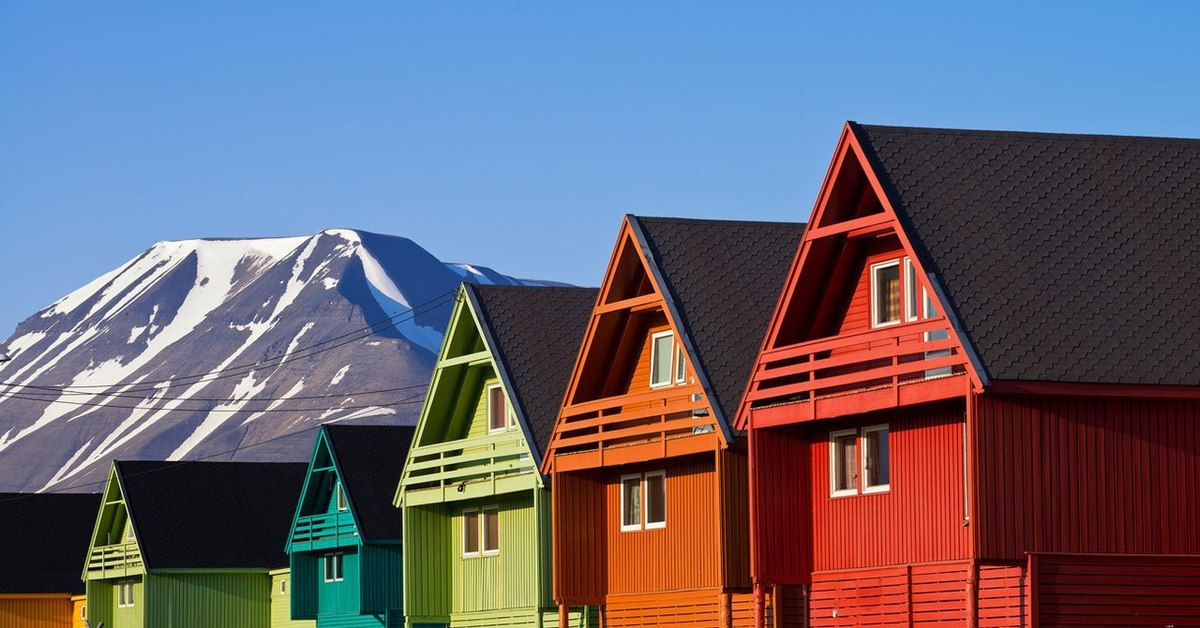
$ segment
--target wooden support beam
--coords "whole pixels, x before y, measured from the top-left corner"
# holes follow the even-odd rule
[[[491,359],[491,354],[487,350],[444,359],[434,366],[439,369],[466,364],[482,363]]]
[[[640,296],[602,304],[596,307],[594,311],[594,315],[603,314],[615,311],[627,309],[635,309],[643,306],[654,305],[661,302],[661,296],[655,292],[649,294]]]
[[[808,233],[805,239],[809,241],[862,230],[865,232],[892,225],[892,217],[884,212],[874,214],[814,229]]]

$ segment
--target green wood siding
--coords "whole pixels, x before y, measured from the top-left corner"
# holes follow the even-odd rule
[[[271,613],[270,624],[271,628],[311,628],[315,627],[315,621],[291,618],[291,600],[293,596],[292,580],[290,570],[277,570],[271,572],[271,594],[270,603]],[[285,585],[281,592],[281,583]]]
[[[217,626],[225,628],[270,628],[270,576],[266,573],[224,573],[220,572],[152,573],[146,576],[146,626],[168,628],[203,628]],[[116,624],[113,628],[122,628],[123,624]]]
[[[450,523],[444,512],[445,506],[439,505],[405,507],[403,520],[405,541],[404,606],[411,622],[415,617],[428,622],[448,621],[451,610],[451,562],[449,556]]]

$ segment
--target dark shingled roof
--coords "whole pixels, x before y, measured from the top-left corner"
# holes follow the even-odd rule
[[[275,568],[289,565],[284,550],[307,466],[303,463],[116,461],[116,467],[138,543],[148,569],[181,568]]]
[[[412,426],[379,425],[333,425],[322,425],[332,447],[340,475],[362,537],[366,539],[398,539],[402,537],[402,522],[401,511],[394,507],[392,500],[416,429]]]
[[[938,275],[950,302],[989,379],[1092,383],[1200,385],[1200,291],[1200,140],[883,127],[851,124],[927,270]]]
[[[594,288],[480,285],[465,284],[477,305],[488,335],[496,343],[497,358],[508,375],[519,414],[523,416],[538,448],[537,463],[547,448],[590,315],[599,291]]]
[[[100,504],[100,494],[38,494],[0,493],[0,557],[4,558],[0,571],[0,594],[84,593],[84,584],[81,578],[88,547]]]
[[[805,226],[798,223],[631,217],[636,232],[640,231],[647,254],[662,275],[664,286],[678,312],[679,323],[694,345],[688,352],[698,364],[697,370],[715,397],[712,401],[727,429],[735,414]]]

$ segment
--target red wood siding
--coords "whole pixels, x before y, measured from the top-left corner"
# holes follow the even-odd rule
[[[837,326],[837,335],[842,335],[871,329],[870,293],[870,265],[881,262],[900,259],[906,255],[898,240],[892,236],[872,243],[864,248],[865,252],[861,259],[853,261],[857,266],[857,280]],[[902,285],[905,280],[903,264],[901,264],[900,270]],[[903,309],[903,290],[901,304]]]
[[[753,480],[751,501],[752,513],[751,523],[754,527],[754,573],[761,583],[798,583],[806,581],[811,570],[811,538],[809,462],[810,450],[808,437],[803,429],[794,427],[755,429],[750,436]]]
[[[606,576],[604,527],[608,517],[605,502],[605,483],[592,472],[556,473],[552,476],[553,557],[553,585],[555,601],[573,604],[596,604],[604,597]]]
[[[978,569],[978,628],[1023,628],[1027,626],[1028,594],[1025,565],[981,565]]]
[[[812,428],[810,461],[813,569],[817,571],[895,564],[920,563],[969,558],[970,546],[969,528],[963,525],[965,508],[963,451],[964,412],[962,403],[953,402],[870,414],[850,421],[823,422]],[[890,424],[890,488],[889,492],[843,497],[830,497],[828,437],[830,431],[880,423]],[[779,478],[775,483],[781,485],[792,480]]]
[[[748,462],[745,450],[723,449],[717,451],[717,480],[719,495],[719,506],[717,515],[721,528],[721,544],[720,555],[724,572],[723,583],[726,588],[750,588],[752,584],[750,574],[749,545]]]
[[[1056,397],[987,395],[978,397],[976,438],[977,516],[975,521],[980,558],[1023,560],[1026,552],[1153,554],[1200,554],[1200,401],[1170,401],[1125,399],[1109,400]]]
[[[967,597],[965,585],[970,562],[941,563],[821,572],[813,574],[810,609],[810,624],[813,628],[858,626],[967,625]]]
[[[673,459],[607,471],[606,498],[607,590],[610,594],[655,592],[720,587],[719,538],[715,521],[716,509],[715,470],[712,455],[701,458]],[[620,476],[625,473],[666,469],[666,528],[624,532],[620,531]]]
[[[1200,626],[1200,556],[1043,555],[1031,555],[1030,569],[1038,627],[1075,626]]]

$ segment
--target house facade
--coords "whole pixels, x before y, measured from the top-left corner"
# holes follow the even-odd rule
[[[271,621],[271,570],[287,565],[287,556],[283,549],[306,465],[286,463],[114,461],[104,490],[83,566],[88,621],[112,628],[167,626],[199,628],[218,625],[233,628],[267,628]]]
[[[409,627],[595,626],[594,609],[578,608],[561,620],[551,596],[550,484],[538,468],[596,292],[586,288],[492,286],[464,284],[452,315],[395,499],[404,512],[405,598]]]
[[[803,229],[802,224],[625,217],[541,467],[552,479],[554,598],[562,614],[584,605],[601,607],[604,627],[656,625],[749,626],[753,610],[748,550],[745,438],[733,429],[732,420],[774,303]]]
[[[90,526],[100,502],[99,496],[94,494],[66,494],[0,493],[0,552],[4,565],[0,570],[0,627],[43,628],[70,628],[84,610],[76,607],[75,600],[84,589],[79,573],[90,532]]]
[[[390,499],[415,429],[409,426],[324,425],[320,427],[287,544],[291,567],[290,612],[291,620],[315,620],[316,627],[372,628],[402,626],[404,622],[402,545],[400,511],[393,507]]]
[[[970,626],[1189,625],[1200,611],[1199,475],[1200,342],[1195,315],[1200,203],[1200,141],[878,127],[846,125],[738,411],[738,426],[749,431],[752,576],[756,590],[798,601],[803,626],[852,626],[949,624]],[[757,626],[772,619],[762,608]]]

